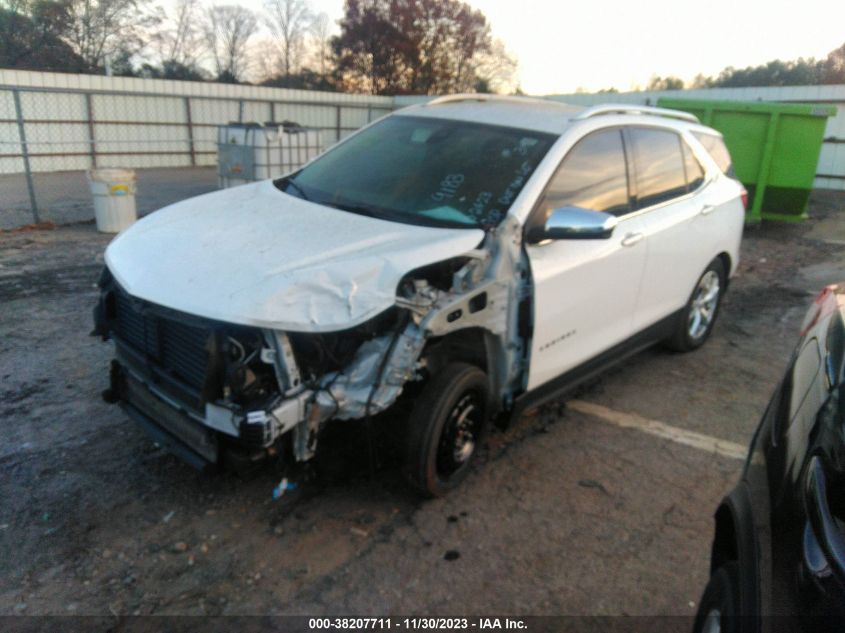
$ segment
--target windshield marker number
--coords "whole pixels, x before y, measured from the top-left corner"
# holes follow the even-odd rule
[[[525,181],[528,174],[530,174],[533,168],[526,160],[515,171],[516,175],[507,188],[499,198],[498,202],[503,205],[510,205],[513,200],[516,196],[516,192],[521,188]]]
[[[441,182],[439,186],[439,190],[432,195],[433,200],[440,203],[444,202],[453,198],[459,188],[464,181],[464,174],[448,174]]]
[[[484,219],[486,207],[493,198],[493,194],[488,191],[484,191],[479,193],[469,210],[470,214],[478,221],[482,221]]]

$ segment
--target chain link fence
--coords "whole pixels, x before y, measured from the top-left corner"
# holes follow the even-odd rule
[[[137,207],[140,216],[179,200],[218,188],[217,160],[218,126],[234,123],[278,124],[290,121],[321,132],[323,145],[328,146],[369,122],[391,111],[393,106],[345,101],[265,100],[212,96],[147,94],[48,88],[0,86],[0,229],[7,229],[43,222],[62,224],[93,220],[93,208],[86,173],[91,168],[120,167],[136,169],[138,181]]]

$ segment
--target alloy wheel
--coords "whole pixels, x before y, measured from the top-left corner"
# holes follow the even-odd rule
[[[695,340],[701,338],[707,331],[714,319],[721,291],[719,274],[713,270],[709,270],[701,278],[695,292],[688,318],[688,332],[690,337]]]

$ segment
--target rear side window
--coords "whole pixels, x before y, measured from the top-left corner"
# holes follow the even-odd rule
[[[687,191],[692,192],[699,188],[704,180],[704,171],[701,165],[689,146],[686,142],[682,140],[682,148],[684,156],[684,163],[687,182]]]
[[[680,135],[668,130],[641,128],[630,128],[630,134],[637,179],[638,208],[644,208],[670,200],[687,192],[687,187]]]
[[[735,176],[731,158],[722,138],[716,135],[697,132],[693,132],[693,136],[702,144],[724,174],[734,178]]]
[[[578,142],[566,156],[551,181],[541,202],[542,218],[545,219],[551,210],[566,206],[573,206],[620,215],[629,211],[629,199],[626,163],[621,128],[592,132]]]

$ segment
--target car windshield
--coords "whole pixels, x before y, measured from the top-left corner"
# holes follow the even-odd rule
[[[321,204],[393,221],[432,226],[491,228],[501,222],[512,203],[555,139],[554,135],[505,127],[441,119],[401,115],[389,117],[369,127],[289,177],[276,181],[276,186],[287,193]]]

